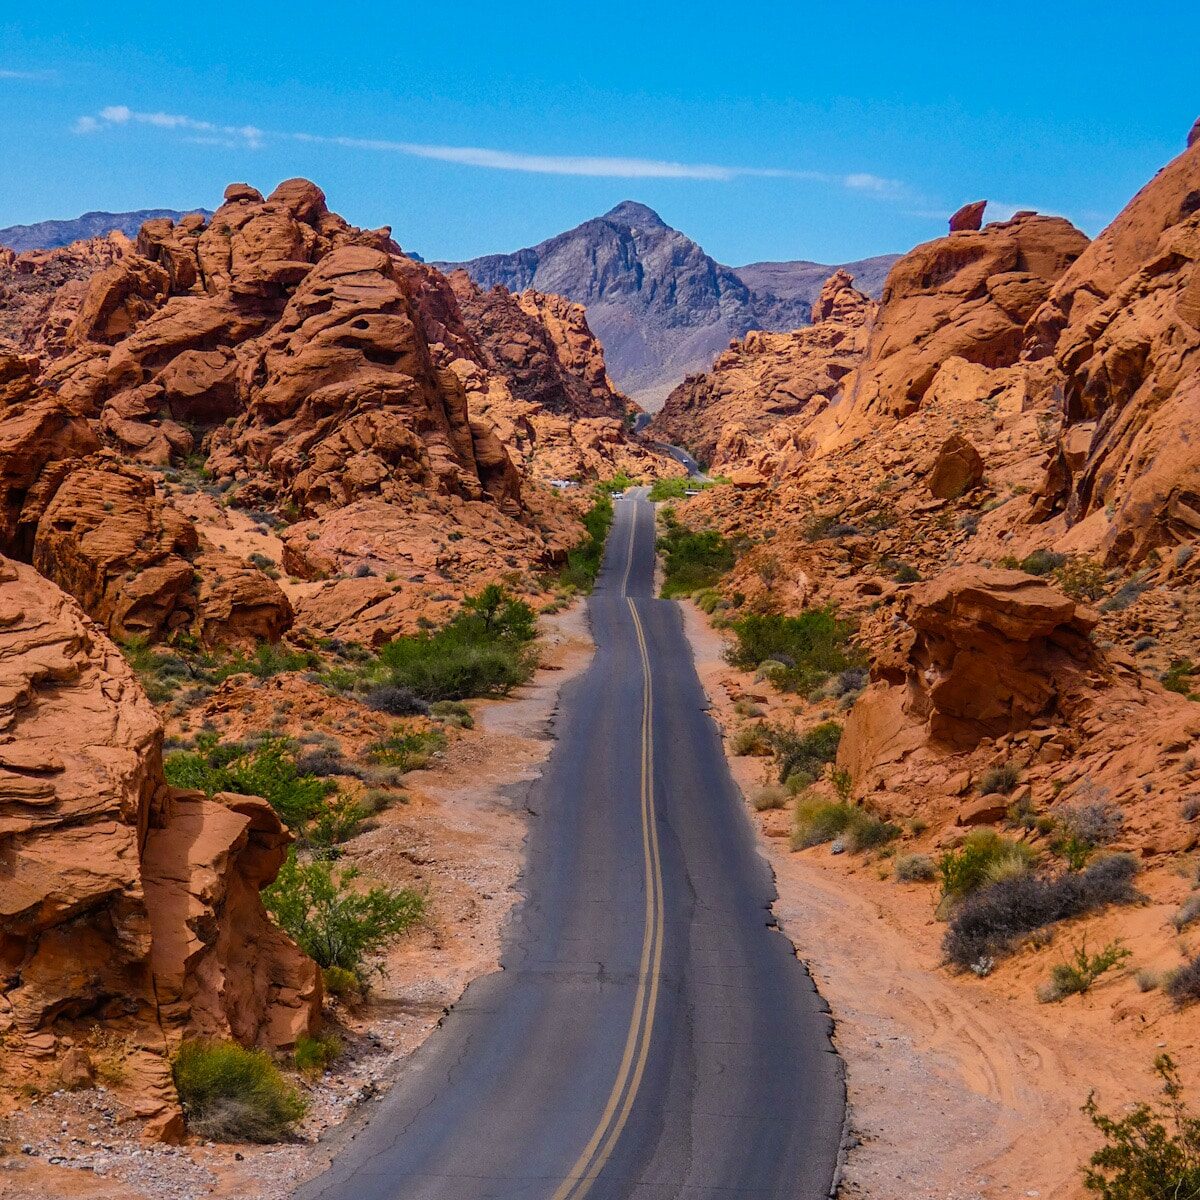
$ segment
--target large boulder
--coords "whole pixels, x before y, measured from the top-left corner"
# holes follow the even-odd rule
[[[185,1035],[232,1037],[273,1050],[291,1046],[318,1018],[320,998],[319,972],[269,919],[257,894],[276,874],[290,837],[269,805],[252,797],[206,797],[173,791],[163,780],[160,721],[122,656],[68,596],[28,566],[0,558],[0,893],[0,1026],[10,1067],[31,1083],[54,1075],[55,1056],[107,1029],[130,1046],[130,1079],[117,1087],[118,1096],[160,1136],[178,1135],[182,1124],[163,1054]]]

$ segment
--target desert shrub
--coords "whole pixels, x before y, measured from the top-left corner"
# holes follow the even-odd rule
[[[896,565],[892,577],[895,582],[901,584],[907,584],[920,582],[921,578],[920,572],[916,568],[909,564],[901,562]]]
[[[942,895],[953,900],[961,899],[991,882],[998,871],[1009,873],[1009,864],[1017,864],[1019,869],[1025,869],[1034,862],[1035,852],[1023,843],[1010,841],[991,829],[976,829],[969,833],[960,848],[946,851],[938,861],[937,867],[942,883]]]
[[[938,872],[937,865],[931,856],[921,853],[912,853],[897,856],[894,866],[895,878],[901,882],[930,882],[937,878]]]
[[[1102,564],[1093,559],[1082,556],[1069,556],[1063,564],[1053,571],[1054,578],[1064,592],[1074,599],[1094,601],[1103,596],[1107,583],[1105,570]]]
[[[805,795],[797,796],[794,811],[794,824],[791,844],[793,849],[801,849],[833,841],[848,830],[853,819],[854,807],[845,803],[822,800]]]
[[[1091,1094],[1083,1109],[1096,1129],[1103,1135],[1106,1144],[1092,1154],[1083,1172],[1085,1187],[1105,1200],[1193,1200],[1200,1195],[1200,1117],[1194,1116],[1185,1104],[1174,1061],[1166,1054],[1156,1057],[1154,1069],[1163,1081],[1164,1103],[1156,1107],[1142,1102],[1120,1119],[1101,1114]]]
[[[1172,918],[1172,923],[1177,931],[1181,931],[1200,918],[1200,893],[1191,896],[1182,904]]]
[[[845,834],[846,848],[852,852],[860,852],[871,849],[876,849],[886,845],[900,836],[901,831],[899,827],[874,815],[864,808],[855,807],[854,816]]]
[[[1055,832],[1050,848],[1063,858],[1072,870],[1082,869],[1096,850],[1115,841],[1120,833],[1124,819],[1123,811],[1111,802],[1098,800],[1063,807],[1056,815]]]
[[[409,688],[395,685],[382,684],[370,688],[364,697],[367,708],[394,716],[429,715],[430,705]]]
[[[333,785],[301,770],[293,756],[290,742],[283,738],[267,737],[251,748],[236,743],[223,745],[211,738],[198,739],[197,752],[179,751],[164,756],[164,771],[167,781],[175,787],[201,790],[210,795],[222,791],[259,796],[268,801],[290,829],[299,830],[320,812],[325,798]]]
[[[793,770],[784,781],[784,785],[789,794],[793,796],[799,795],[815,782],[815,776],[807,770]]]
[[[1191,821],[1200,818],[1200,795],[1193,795],[1185,799],[1181,806],[1181,816],[1186,821]]]
[[[1067,559],[1066,555],[1046,549],[1037,549],[1032,552],[1021,561],[1019,565],[1021,570],[1037,576],[1045,576],[1064,566]]]
[[[467,705],[460,701],[452,700],[435,701],[430,707],[430,712],[432,716],[439,720],[456,725],[461,728],[470,729],[474,728],[474,719]]]
[[[298,1092],[288,1084],[265,1051],[246,1049],[231,1041],[192,1040],[183,1042],[171,1062],[174,1080],[191,1132],[212,1141],[274,1142],[286,1136],[304,1113],[307,1105]]]
[[[1056,964],[1052,969],[1049,983],[1039,990],[1039,999],[1046,1003],[1056,1002],[1070,995],[1081,994],[1089,990],[1100,976],[1132,956],[1132,952],[1118,939],[1111,942],[1094,955],[1087,953],[1086,941],[1073,948],[1072,960]]]
[[[829,539],[840,539],[846,537],[857,536],[860,532],[856,526],[841,521],[837,516],[828,514],[813,517],[803,526],[803,534],[807,541],[813,542]]]
[[[502,695],[528,680],[536,667],[536,658],[528,646],[535,633],[535,616],[528,604],[507,595],[502,589],[493,584],[475,596],[466,598],[458,614],[439,630],[399,637],[381,647],[376,662],[367,668],[375,683],[406,690],[423,701],[460,700],[477,696]]]
[[[421,919],[425,910],[425,897],[412,890],[377,886],[363,892],[355,886],[360,874],[354,866],[337,871],[329,861],[299,862],[292,851],[282,867],[276,881],[263,890],[263,902],[280,925],[321,968],[337,967],[355,973],[361,981],[366,975],[365,959]]]
[[[724,574],[732,568],[736,560],[735,551],[718,531],[711,529],[694,531],[681,524],[667,510],[664,511],[663,530],[658,539],[658,548],[663,557],[664,580],[661,593],[664,598],[686,596],[700,590],[713,588]]]
[[[134,636],[121,643],[121,649],[151,702],[159,705],[170,700],[179,686],[191,673],[186,661],[172,652],[152,647],[144,636]]]
[[[764,755],[770,752],[771,745],[763,725],[742,725],[734,731],[730,739],[730,750],[736,756]]]
[[[253,654],[248,657],[240,652],[236,653],[215,669],[211,677],[215,683],[237,674],[248,673],[262,680],[286,671],[296,671],[319,666],[319,659],[310,652],[292,650],[281,643],[262,642],[258,645]]]
[[[583,540],[568,552],[566,564],[559,573],[558,581],[562,586],[586,593],[591,592],[602,563],[606,541],[614,518],[613,502],[607,491],[597,490],[591,507],[582,519],[586,535]]]
[[[1135,976],[1136,983],[1140,992],[1145,993],[1152,991],[1159,986],[1160,979],[1157,973],[1148,969],[1142,969],[1137,972]]]
[[[840,839],[848,851],[856,852],[881,846],[899,836],[899,828],[881,820],[867,810],[842,801],[825,801],[814,797],[800,796],[795,803],[792,842],[793,849],[801,849]]]
[[[1195,694],[1191,682],[1191,677],[1197,673],[1197,669],[1194,663],[1188,658],[1174,660],[1160,678],[1165,689],[1190,697],[1195,698]]]
[[[765,738],[776,756],[779,781],[783,782],[796,772],[804,772],[814,779],[819,777],[825,765],[835,759],[841,736],[842,728],[837,722],[829,721],[814,726],[802,733],[782,726],[765,725],[761,727]]]
[[[979,792],[984,795],[997,793],[1007,795],[1014,791],[1020,781],[1020,771],[1014,764],[1006,763],[989,768],[981,777],[979,784]]]
[[[325,968],[322,972],[323,987],[326,993],[351,1002],[361,998],[362,992],[361,982],[354,972],[337,966]]]
[[[1100,611],[1106,613],[1124,611],[1137,601],[1140,597],[1150,586],[1150,582],[1143,577],[1142,573],[1138,573],[1128,581],[1114,593],[1100,604]]]
[[[1101,860],[1081,872],[1051,877],[1025,872],[984,887],[965,898],[954,913],[942,945],[949,961],[961,967],[1007,952],[1015,938],[1045,926],[1114,903],[1131,903],[1140,898],[1132,883],[1138,865],[1130,855],[1114,855]]]
[[[1164,981],[1164,990],[1173,1002],[1180,1007],[1200,1000],[1200,954],[1185,965],[1173,971]]]
[[[859,656],[849,642],[854,625],[837,617],[832,606],[804,610],[797,616],[752,614],[731,623],[735,639],[726,650],[727,661],[736,668],[753,671],[768,662],[782,663],[782,669],[771,674],[771,682],[783,690],[808,692],[823,683],[830,675],[859,666]]]
[[[348,795],[340,794],[322,808],[305,829],[303,841],[316,851],[327,853],[360,833],[363,822],[370,814],[368,809],[356,799]]]
[[[447,743],[445,734],[435,729],[407,733],[399,730],[369,745],[366,751],[366,760],[375,765],[393,767],[402,772],[422,769],[427,766],[433,754],[444,750]]]
[[[789,795],[782,787],[771,785],[759,789],[755,794],[752,801],[753,806],[756,811],[776,810],[785,807]]]
[[[345,759],[340,748],[333,746],[320,746],[296,756],[294,760],[297,770],[302,774],[322,777],[339,776],[355,776],[355,770]]]
[[[341,1053],[342,1043],[335,1034],[325,1033],[318,1036],[303,1035],[298,1038],[293,1053],[293,1063],[297,1071],[306,1076],[314,1077],[321,1075],[337,1057]]]

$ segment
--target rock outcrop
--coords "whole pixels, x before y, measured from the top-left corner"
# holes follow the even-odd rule
[[[1042,389],[1060,402],[1062,430],[1033,519],[1044,520],[1059,515],[1066,528],[1088,525],[1095,530],[1090,540],[1107,561],[1138,563],[1152,550],[1176,545],[1200,535],[1200,457],[1195,448],[1200,436],[1200,146],[1194,144],[1153,179],[1062,276],[1028,326],[1024,356],[1046,370]]]
[[[984,213],[988,204],[986,200],[966,203],[949,218],[949,231],[952,233],[964,230],[978,230],[982,228]]]
[[[915,411],[942,363],[953,356],[991,368],[1015,364],[1024,346],[1024,325],[1046,299],[1055,283],[1086,249],[1088,238],[1063,218],[1023,215],[976,230],[966,229],[921,246],[902,257],[889,274],[864,361],[846,390],[851,402],[846,424],[855,436],[876,420],[908,416]]]
[[[686,447],[698,459],[723,469],[752,454],[766,434],[782,435],[781,421],[800,416],[807,422],[817,415],[840,393],[845,379],[860,362],[877,304],[855,288],[848,272],[839,269],[826,280],[813,305],[811,325],[786,333],[751,332],[718,356],[707,373],[689,377],[673,390],[650,426],[650,433],[664,441]],[[794,422],[786,423],[787,436],[794,434]],[[718,454],[723,437],[730,440]]]
[[[99,1026],[120,1032],[130,1045],[131,1079],[118,1089],[123,1100],[161,1136],[175,1136],[182,1128],[163,1054],[181,1036],[208,1032],[271,1048],[287,1047],[314,1022],[319,1009],[320,985],[316,967],[270,922],[257,891],[274,877],[289,839],[271,808],[251,797],[208,798],[171,790],[162,779],[161,724],[124,659],[66,595],[29,567],[3,558],[0,570],[0,871],[6,883],[0,890],[0,1021],[8,1054],[22,1061],[27,1082],[52,1069],[56,1051],[84,1043]]]

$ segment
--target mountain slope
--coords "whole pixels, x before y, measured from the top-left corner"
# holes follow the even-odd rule
[[[707,368],[715,354],[751,329],[788,330],[806,324],[820,284],[837,268],[808,262],[760,263],[737,269],[718,263],[690,238],[667,225],[651,208],[628,200],[607,213],[534,246],[510,254],[488,255],[459,265],[483,288],[502,285],[514,292],[530,288],[560,294],[586,306],[589,325],[603,343],[613,382],[648,408],[657,408],[670,390],[686,373]],[[876,293],[894,257],[882,256],[849,267],[866,269],[865,290]]]
[[[130,212],[114,213],[99,211],[88,212],[74,219],[49,220],[27,225],[16,225],[0,229],[0,244],[19,252],[35,249],[51,249],[65,246],[73,242],[103,236],[115,230],[133,238],[146,220],[165,217],[177,221],[185,211],[157,208]],[[202,209],[190,209],[185,212],[197,212],[210,217],[210,211]]]

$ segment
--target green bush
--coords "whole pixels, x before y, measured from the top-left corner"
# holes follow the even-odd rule
[[[829,721],[812,727],[802,733],[782,726],[762,725],[763,734],[776,756],[779,781],[785,783],[794,773],[802,772],[815,779],[820,776],[825,765],[835,760],[843,728],[837,722]]]
[[[425,768],[434,753],[444,750],[447,744],[446,735],[437,729],[408,733],[397,731],[371,744],[366,751],[367,760],[375,765],[393,767],[403,772]]]
[[[173,1078],[191,1131],[204,1139],[223,1142],[273,1142],[285,1137],[307,1109],[303,1097],[287,1083],[268,1055],[260,1050],[250,1050],[228,1041],[193,1040],[182,1043],[172,1061]]]
[[[726,650],[727,661],[737,669],[756,670],[768,662],[782,664],[770,674],[770,681],[782,690],[811,693],[834,673],[844,671],[856,665],[860,657],[850,644],[853,624],[837,618],[833,606],[805,610],[797,616],[751,614],[730,623],[736,640]]]
[[[329,853],[358,834],[370,812],[366,806],[349,795],[340,794],[322,808],[305,830],[304,842],[316,851]]]
[[[216,668],[212,675],[213,681],[221,681],[235,674],[249,673],[263,680],[285,671],[297,671],[320,665],[318,658],[310,652],[294,651],[280,643],[264,643],[258,645],[252,655],[247,657],[239,652]]]
[[[586,534],[585,539],[568,552],[566,565],[559,573],[558,580],[561,585],[588,594],[593,588],[602,563],[607,539],[614,517],[613,503],[607,491],[598,489],[592,506],[582,519]]]
[[[449,724],[455,725],[461,728],[470,729],[474,728],[474,719],[467,705],[460,701],[454,700],[444,700],[436,702],[430,706],[430,713],[436,718]]]
[[[1184,1102],[1176,1065],[1168,1054],[1157,1056],[1153,1067],[1162,1080],[1166,1100],[1162,1105],[1138,1104],[1130,1114],[1116,1119],[1100,1112],[1092,1094],[1083,1109],[1095,1128],[1104,1136],[1105,1145],[1092,1154],[1083,1172],[1085,1187],[1105,1200],[1193,1200],[1200,1195],[1200,1117],[1194,1116]]]
[[[296,1069],[305,1076],[314,1077],[321,1075],[338,1056],[342,1049],[342,1043],[334,1034],[326,1033],[315,1037],[303,1035],[297,1040],[293,1054],[293,1062]]]
[[[1039,999],[1046,1003],[1056,1002],[1070,995],[1086,993],[1101,975],[1132,956],[1132,952],[1119,939],[1111,942],[1094,955],[1087,953],[1086,941],[1073,948],[1073,961],[1058,963],[1052,969],[1049,984],[1039,990]]]
[[[321,812],[325,798],[335,786],[327,781],[303,772],[297,767],[290,742],[285,738],[268,737],[252,747],[235,744],[220,745],[213,736],[197,738],[198,748],[195,752],[177,751],[164,756],[164,772],[168,783],[175,787],[200,790],[211,796],[220,791],[259,796],[268,801],[288,827],[298,831]]]
[[[1164,980],[1164,991],[1178,1007],[1183,1007],[1200,1000],[1200,955],[1198,955],[1183,966],[1172,971]]]
[[[686,491],[704,491],[729,481],[723,477],[702,481],[691,479],[687,477],[673,477],[656,480],[650,490],[648,497],[649,501],[658,502],[675,499],[684,499]]]
[[[338,967],[355,973],[361,981],[366,977],[365,959],[421,919],[425,910],[425,897],[410,889],[395,889],[377,886],[363,892],[354,887],[360,873],[353,866],[336,873],[330,862],[318,861],[301,864],[292,851],[276,879],[262,894],[265,906],[294,941],[322,968]]]
[[[827,801],[803,795],[796,799],[792,840],[792,849],[801,849],[841,839],[848,851],[856,852],[879,847],[899,836],[900,830],[895,825],[881,820],[867,810],[842,801]]]
[[[361,998],[362,992],[361,982],[355,973],[344,968],[334,966],[325,968],[322,973],[323,985],[326,993],[352,1002]]]
[[[1000,794],[1007,795],[1013,792],[1020,782],[1020,770],[1013,764],[1006,763],[987,769],[981,778],[979,784],[979,792],[984,795],[991,794]]]
[[[755,756],[764,755],[770,752],[771,746],[765,727],[759,723],[755,725],[743,725],[734,731],[730,738],[730,752],[736,756]]]
[[[528,604],[507,595],[498,585],[491,585],[478,594],[467,598],[455,618],[437,631],[399,637],[385,644],[365,671],[371,682],[406,689],[428,703],[504,694],[529,680],[536,667],[536,657],[527,645],[535,636],[535,616]]]
[[[662,515],[662,529],[657,545],[663,560],[664,580],[661,594],[665,598],[681,597],[715,587],[723,575],[734,566],[736,559],[734,550],[719,532],[713,529],[693,530],[677,522],[672,509],[667,508]]]
[[[968,834],[961,848],[947,851],[938,859],[938,872],[941,878],[943,896],[952,899],[959,899],[1016,871],[1027,869],[1036,859],[1036,852],[1024,843],[1010,841],[991,829],[977,829]]]

